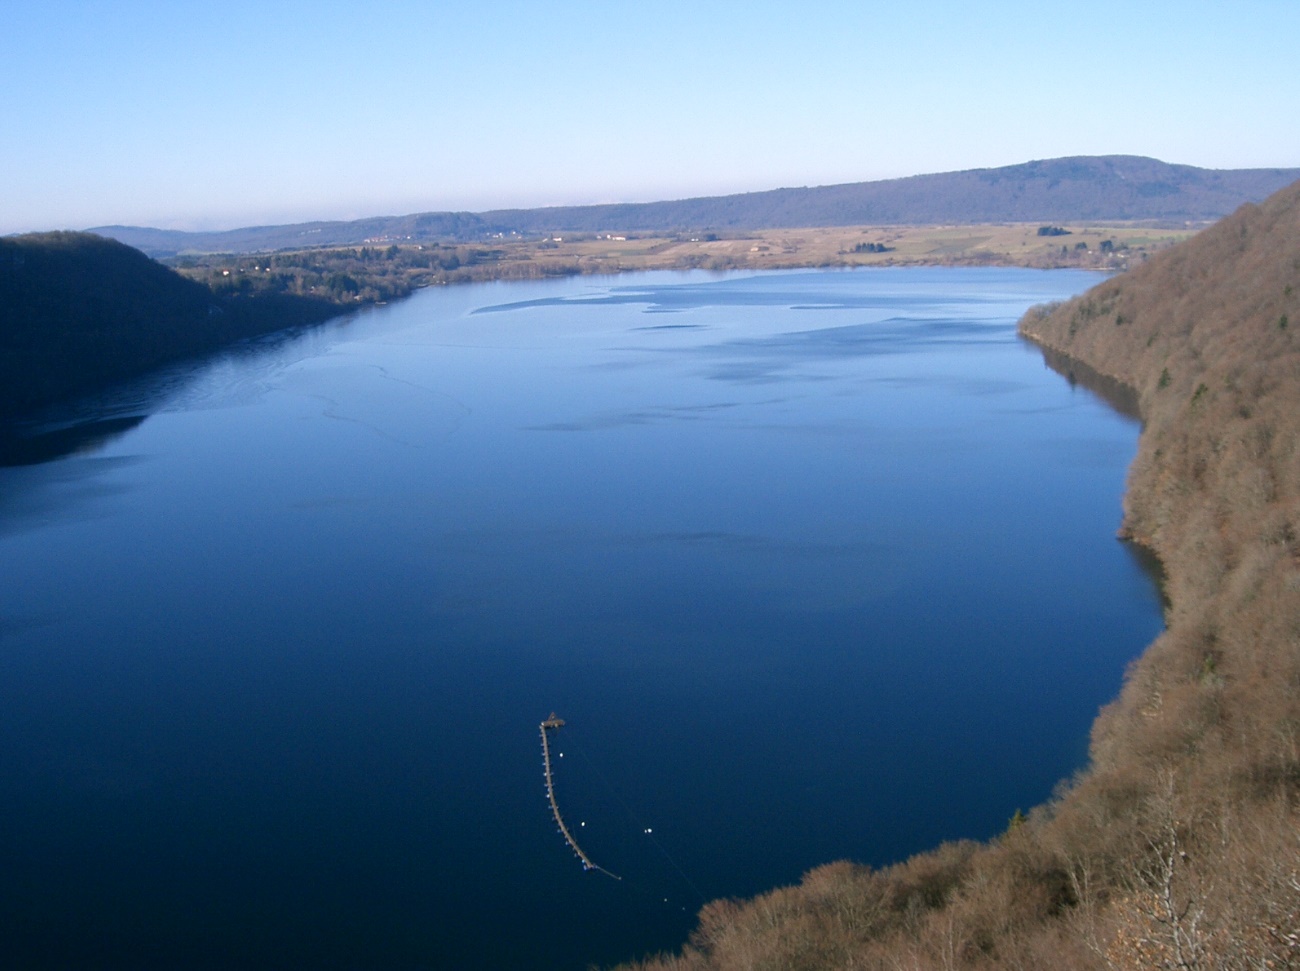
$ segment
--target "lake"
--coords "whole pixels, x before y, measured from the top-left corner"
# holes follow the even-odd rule
[[[1027,306],[1079,293],[1100,278],[1077,270],[903,268],[751,274],[664,273],[431,289],[296,335],[277,335],[62,411],[38,439],[9,440],[0,480],[0,934],[11,967],[582,968],[681,945],[705,899],[756,894],[837,858],[882,865],[952,838],[988,838],[1084,764],[1090,721],[1118,691],[1124,667],[1162,628],[1159,590],[1115,532],[1139,426],[1053,372],[1013,328]],[[553,710],[568,724],[552,734],[557,802],[584,852],[621,880],[581,867],[557,831],[545,793],[539,725]]]

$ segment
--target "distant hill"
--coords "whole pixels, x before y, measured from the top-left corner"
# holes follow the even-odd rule
[[[1244,202],[1259,201],[1300,178],[1300,169],[1210,170],[1133,156],[1068,157],[1009,166],[813,188],[796,188],[672,201],[471,212],[434,212],[357,220],[243,228],[223,232],[197,233],[122,226],[99,227],[91,231],[120,240],[159,258],[186,252],[255,252],[397,240],[425,241],[481,239],[495,234],[533,236],[558,233],[715,231],[878,224],[910,225],[1040,221],[1047,223],[1113,220],[1209,221],[1227,215]]]
[[[164,363],[207,352],[244,337],[327,318],[340,312],[333,304],[283,294],[253,300],[214,294],[207,286],[185,278],[125,244],[86,233],[57,232],[0,238],[0,419],[19,417],[38,407],[139,375]]]

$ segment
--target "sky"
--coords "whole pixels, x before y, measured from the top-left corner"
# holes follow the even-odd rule
[[[1212,168],[1300,167],[1300,75],[1295,58],[1300,2],[1161,0],[819,2],[703,0],[629,3],[564,0],[449,4],[430,0],[259,2],[0,0],[0,233],[119,224],[201,229],[418,212],[651,200],[868,180],[1002,165],[1070,155],[1132,154]]]

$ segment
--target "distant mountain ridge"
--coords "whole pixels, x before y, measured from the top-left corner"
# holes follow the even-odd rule
[[[121,226],[99,226],[89,231],[119,240],[159,258],[187,252],[252,252],[381,241],[475,240],[499,234],[533,236],[561,233],[722,231],[877,224],[913,225],[1043,221],[1052,223],[1109,220],[1214,220],[1233,211],[1244,202],[1257,202],[1300,178],[1300,168],[1211,170],[1135,156],[1078,156],[1007,166],[829,186],[794,188],[670,201],[465,212],[432,212],[354,220],[251,227],[219,232],[192,232]]]

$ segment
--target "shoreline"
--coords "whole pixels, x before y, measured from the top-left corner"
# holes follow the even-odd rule
[[[1011,266],[1048,269],[1079,268],[1117,273],[1195,234],[1195,229],[1156,229],[1117,222],[1098,222],[1061,228],[1067,237],[1039,235],[1038,224],[1020,223],[926,226],[860,226],[693,235],[572,235],[527,241],[489,240],[473,243],[396,243],[243,254],[186,255],[166,261],[187,278],[207,284],[214,293],[242,296],[285,292],[350,306],[395,299],[421,287],[456,283],[661,270],[758,270],[892,266]]]
[[[1058,967],[1066,969],[1290,966],[1300,952],[1300,544],[1300,427],[1294,402],[1300,343],[1289,323],[1300,318],[1300,184],[1257,206],[1247,206],[1187,243],[1060,305],[1031,309],[1016,328],[1071,378],[1088,371],[1132,401],[1142,428],[1122,498],[1121,536],[1150,553],[1163,569],[1166,629],[1144,648],[1093,723],[1088,765],[1047,803],[1013,819],[1006,833],[984,844],[949,843],[878,871],[844,861],[814,868],[795,886],[777,888],[746,901],[715,901],[701,910],[698,927],[680,953],[626,965],[646,971],[702,971],[736,966],[745,955],[764,954],[763,967]]]

